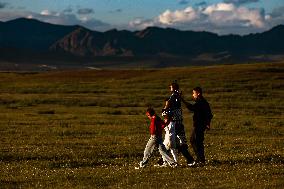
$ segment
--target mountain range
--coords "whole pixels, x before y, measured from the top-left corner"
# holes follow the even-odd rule
[[[131,31],[123,30],[119,31],[115,29],[104,32],[93,31],[78,25],[70,26],[56,25],[32,19],[20,18],[5,22],[0,22],[0,48],[2,52],[0,56],[4,56],[3,52],[10,52],[10,50],[35,52],[40,53],[60,54],[84,57],[117,57],[160,56],[193,57],[208,53],[221,54],[225,56],[254,56],[266,54],[284,54],[284,25],[279,25],[266,32],[246,35],[242,36],[238,35],[224,35],[222,36],[208,32],[182,31],[170,28],[149,27],[140,31]]]

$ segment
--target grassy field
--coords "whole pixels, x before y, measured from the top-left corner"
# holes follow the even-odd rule
[[[284,188],[284,180],[284,63],[271,64],[229,65],[152,70],[131,70],[71,71],[28,73],[0,73],[0,188],[187,188]],[[153,166],[159,157],[158,152],[154,155],[146,168],[138,170],[133,169],[142,158],[145,145],[149,137],[148,128],[149,121],[145,115],[145,109],[150,103],[160,115],[164,100],[169,94],[168,83],[177,79],[187,100],[191,100],[191,89],[198,85],[204,89],[204,95],[211,105],[214,116],[212,123],[212,129],[205,134],[205,149],[207,161],[205,167],[190,168],[185,166],[185,159],[179,155],[181,166],[177,168],[157,168]],[[188,139],[192,128],[192,114],[184,108],[184,122]]]

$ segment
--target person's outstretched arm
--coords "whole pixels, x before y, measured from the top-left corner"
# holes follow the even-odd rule
[[[194,111],[194,105],[193,105],[190,103],[185,101],[183,97],[181,97],[181,101],[186,105],[187,109],[191,110],[189,111]]]

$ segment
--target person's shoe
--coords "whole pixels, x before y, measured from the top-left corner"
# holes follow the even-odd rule
[[[144,168],[146,164],[145,163],[144,165],[142,160],[139,164],[140,168]]]
[[[155,164],[154,167],[159,167],[159,168],[163,167],[167,167],[167,163],[164,162],[163,164]]]
[[[173,163],[169,165],[171,166],[169,167],[175,168],[179,165],[177,163]]]
[[[193,162],[189,163],[188,164],[189,167],[193,167],[197,164],[196,163],[194,160]]]
[[[144,165],[142,161],[140,162],[139,163],[139,167],[135,167],[135,169],[140,169],[145,167],[145,163]]]

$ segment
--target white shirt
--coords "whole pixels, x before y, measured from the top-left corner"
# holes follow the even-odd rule
[[[175,128],[175,124],[172,120],[168,125],[166,125],[164,129],[166,133],[165,134],[164,145],[165,145],[167,149],[174,148],[176,148],[176,139]]]

